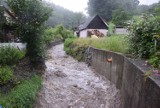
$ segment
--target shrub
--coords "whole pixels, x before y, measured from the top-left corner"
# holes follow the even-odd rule
[[[23,82],[19,85],[14,88],[8,95],[3,97],[4,98],[0,98],[0,103],[1,103],[3,107],[8,108],[31,108],[33,107],[33,103],[35,102],[37,92],[40,88],[41,86],[42,80],[40,76],[34,76],[32,79],[28,80],[27,80]]]
[[[141,19],[137,20],[133,20],[130,25],[128,29],[129,29],[129,41],[130,45],[129,50],[130,48],[130,53],[139,57],[145,58],[149,58],[152,55],[158,50],[160,50],[160,43],[159,39],[155,38],[156,35],[159,35],[160,23],[160,21],[157,21],[157,19],[155,17],[151,16],[144,15]],[[155,41],[157,41],[157,45],[155,45]]]
[[[59,25],[55,28],[54,33],[55,31],[55,35],[58,35],[62,37],[63,41],[65,41],[65,39],[70,38],[71,38],[75,37],[72,32],[73,31],[68,30],[61,25]]]
[[[0,67],[0,85],[6,84],[7,82],[11,80],[13,76],[13,72],[11,68],[7,67]]]
[[[73,44],[74,40],[74,38],[69,38],[65,40],[64,45],[64,49],[67,54],[71,54],[71,45]]]
[[[109,29],[107,35],[108,36],[110,36],[115,33],[115,25],[111,22],[109,22],[109,27],[108,25]]]
[[[149,62],[149,63],[153,65],[154,68],[160,68],[160,52],[158,52],[156,53],[150,57]]]
[[[84,55],[86,50],[88,46],[83,45],[79,45],[75,44],[75,39],[77,38],[69,38],[65,40],[64,47],[65,52],[70,55],[77,59],[79,61],[85,60],[84,59]]]
[[[25,53],[26,52],[21,51],[16,48],[14,48],[10,46],[5,46],[7,47],[1,47],[0,50],[0,65],[12,65],[16,63],[21,59],[24,57]]]
[[[56,30],[54,28],[50,28],[45,30],[43,36],[44,34],[44,40],[46,44],[47,44],[53,41],[57,40],[62,39],[62,36],[60,34],[56,34]]]

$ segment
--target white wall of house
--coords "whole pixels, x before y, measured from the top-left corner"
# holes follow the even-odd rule
[[[116,28],[115,30],[115,34],[128,34],[128,32],[126,28]]]
[[[81,33],[79,34],[80,36],[78,37],[82,38],[86,38],[87,37],[87,33],[88,29],[86,29],[79,32]]]
[[[87,31],[96,30],[94,29],[87,29],[80,31],[80,38],[86,38],[87,36]],[[108,30],[104,29],[103,29],[95,29],[97,30],[104,34],[106,37]]]
[[[25,50],[26,48],[26,43],[0,43],[0,47],[10,46],[16,48],[20,49],[21,50]]]

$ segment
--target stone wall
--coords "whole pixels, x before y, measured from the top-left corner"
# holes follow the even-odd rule
[[[135,64],[135,63],[124,56],[120,54],[109,51],[105,51],[94,48],[89,48],[87,52],[86,50],[86,59],[87,63],[93,67],[98,73],[104,76],[108,79],[113,83],[115,84],[118,89],[120,89],[122,97],[121,100],[121,108],[160,108],[160,83],[154,79],[152,78],[148,78],[146,82],[144,79],[144,76],[145,70],[142,69]],[[108,62],[107,60],[112,58],[112,62]]]

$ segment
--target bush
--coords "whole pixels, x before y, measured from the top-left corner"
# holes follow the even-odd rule
[[[14,88],[7,96],[3,96],[3,98],[0,98],[0,101],[1,105],[5,108],[32,108],[36,98],[36,95],[41,86],[42,81],[41,77],[37,76],[35,76],[32,78],[33,79],[27,80],[23,82],[19,85]]]
[[[61,36],[63,40],[64,41],[66,40],[64,39],[70,38],[74,38],[75,37],[71,31],[66,29],[61,25],[59,25],[55,28],[54,33],[55,31],[55,35]]]
[[[108,36],[110,36],[115,33],[115,25],[111,22],[109,22],[109,27],[108,25],[109,29],[107,35]]]
[[[16,48],[14,48],[10,46],[8,46],[0,48],[0,65],[12,65],[18,62],[18,61],[24,57],[25,53],[26,52],[21,51]]]
[[[155,54],[150,57],[149,62],[149,63],[153,65],[154,68],[160,68],[160,52],[156,52]]]
[[[67,54],[71,54],[71,45],[73,44],[74,40],[74,38],[69,38],[65,40],[64,45],[64,49]]]
[[[160,35],[159,33],[160,27],[160,21],[157,21],[157,19],[155,17],[151,16],[144,15],[141,19],[137,20],[133,20],[130,25],[128,29],[129,29],[129,33],[130,53],[139,57],[145,58],[149,58],[151,56],[158,50],[160,50],[160,42],[158,38],[155,38],[156,35]],[[155,41],[157,41],[157,45],[155,45]]]
[[[72,31],[66,29],[61,25],[56,26],[58,27],[46,29],[43,35],[44,35],[44,40],[46,44],[50,43],[50,42],[62,39],[64,41],[68,38],[74,38],[75,37],[72,32]]]
[[[66,53],[72,56],[78,60],[79,61],[85,60],[84,59],[84,55],[86,50],[88,46],[82,45],[76,45],[75,43],[75,39],[77,38],[70,38],[66,39],[66,40],[64,44],[64,49]]]
[[[56,30],[54,28],[50,28],[45,30],[43,36],[44,34],[44,40],[46,44],[50,43],[50,42],[62,39],[62,36],[60,34],[56,34]]]
[[[0,67],[0,85],[6,84],[7,82],[11,80],[13,76],[13,72],[11,68],[7,67]]]

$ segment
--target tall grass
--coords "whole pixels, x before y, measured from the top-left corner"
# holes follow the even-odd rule
[[[35,101],[37,92],[40,88],[41,86],[42,80],[40,76],[34,76],[32,79],[28,80],[27,80],[23,82],[19,85],[14,88],[9,94],[2,96],[0,96],[0,105],[1,105],[5,108],[32,108]]]
[[[11,46],[4,46],[6,47],[1,47],[0,50],[0,65],[11,65],[15,64],[21,59],[25,56],[25,52],[18,50],[18,49]]]
[[[128,41],[126,39],[126,35],[116,35],[112,36],[104,38],[95,39],[87,38],[80,38],[75,40],[74,43],[74,44],[79,45],[91,46],[97,48],[105,50],[114,51],[114,52],[127,53],[128,45]]]

